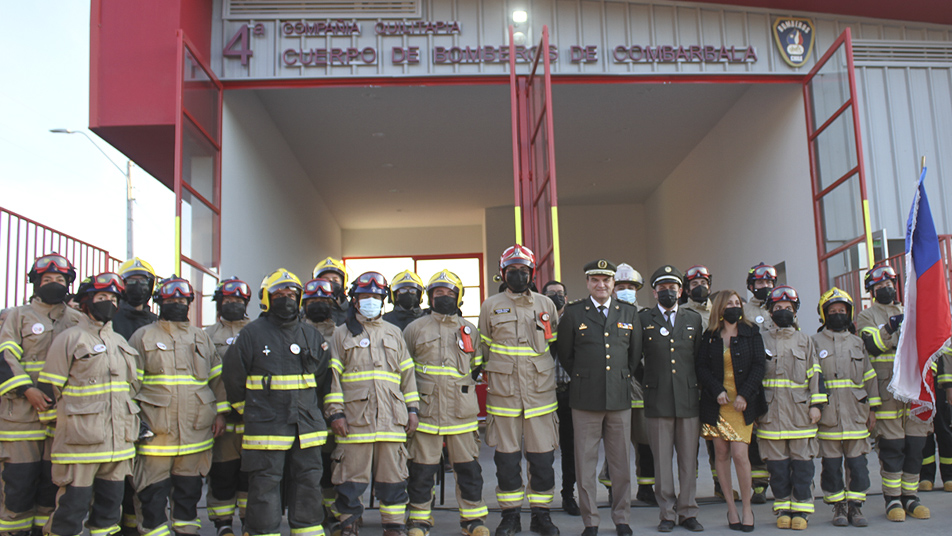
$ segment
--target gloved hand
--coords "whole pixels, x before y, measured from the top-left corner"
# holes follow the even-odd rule
[[[904,314],[899,315],[891,316],[886,326],[886,330],[891,334],[899,330],[904,318]]]
[[[144,420],[140,422],[140,429],[138,438],[138,442],[141,442],[145,443],[150,441],[154,438],[155,434]]]

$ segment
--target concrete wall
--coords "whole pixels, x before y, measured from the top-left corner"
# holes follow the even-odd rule
[[[647,278],[660,264],[671,263],[683,269],[700,262],[712,270],[715,290],[729,288],[744,292],[746,273],[749,267],[762,261],[771,264],[785,263],[787,282],[799,291],[803,304],[800,316],[801,325],[809,333],[819,325],[814,310],[819,298],[819,282],[802,95],[800,85],[758,85],[752,87],[705,137],[645,203],[648,266],[644,274]]]
[[[223,112],[222,191],[222,229],[221,264],[223,276],[238,275],[256,290],[264,276],[279,267],[288,268],[306,282],[316,261],[328,256],[341,256],[341,230],[316,189],[254,92],[248,91],[229,91],[224,94]],[[252,317],[256,310],[256,296],[249,307]]]
[[[464,226],[378,229],[342,229],[342,257],[372,257],[415,255],[433,255],[479,253],[483,251],[483,234],[482,225]]]

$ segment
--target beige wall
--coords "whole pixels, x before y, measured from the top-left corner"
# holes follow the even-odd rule
[[[412,255],[432,255],[478,253],[483,252],[483,234],[481,225],[471,226],[452,226],[436,228],[347,229],[342,230],[342,256],[347,257],[374,257]]]
[[[255,93],[250,91],[229,91],[224,94],[223,112],[222,191],[222,225],[221,266],[223,276],[238,275],[256,290],[265,274],[279,267],[288,268],[306,282],[317,260],[330,255],[337,257],[341,252],[341,231],[315,187],[288,147],[281,132],[277,129]],[[253,318],[257,313],[256,295],[248,309]]]

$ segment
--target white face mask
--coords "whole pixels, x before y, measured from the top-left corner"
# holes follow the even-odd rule
[[[616,295],[617,299],[623,302],[631,304],[637,304],[637,294],[635,290],[631,289],[625,289],[616,291]]]
[[[365,317],[369,319],[375,318],[380,314],[383,305],[382,301],[376,298],[363,298],[358,301],[358,311]]]

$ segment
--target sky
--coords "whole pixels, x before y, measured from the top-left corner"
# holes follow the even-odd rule
[[[90,2],[86,0],[0,0],[0,21],[8,21],[0,35],[0,49],[4,50],[3,82],[0,86],[0,207],[14,212],[108,251],[114,257],[124,260],[126,253],[126,229],[125,176],[81,134],[52,134],[49,129],[61,128],[86,131],[120,168],[125,169],[127,158],[89,130],[89,32]],[[144,171],[134,166],[132,174],[134,191],[134,253],[152,264],[161,277],[172,272],[174,247],[174,194]]]

